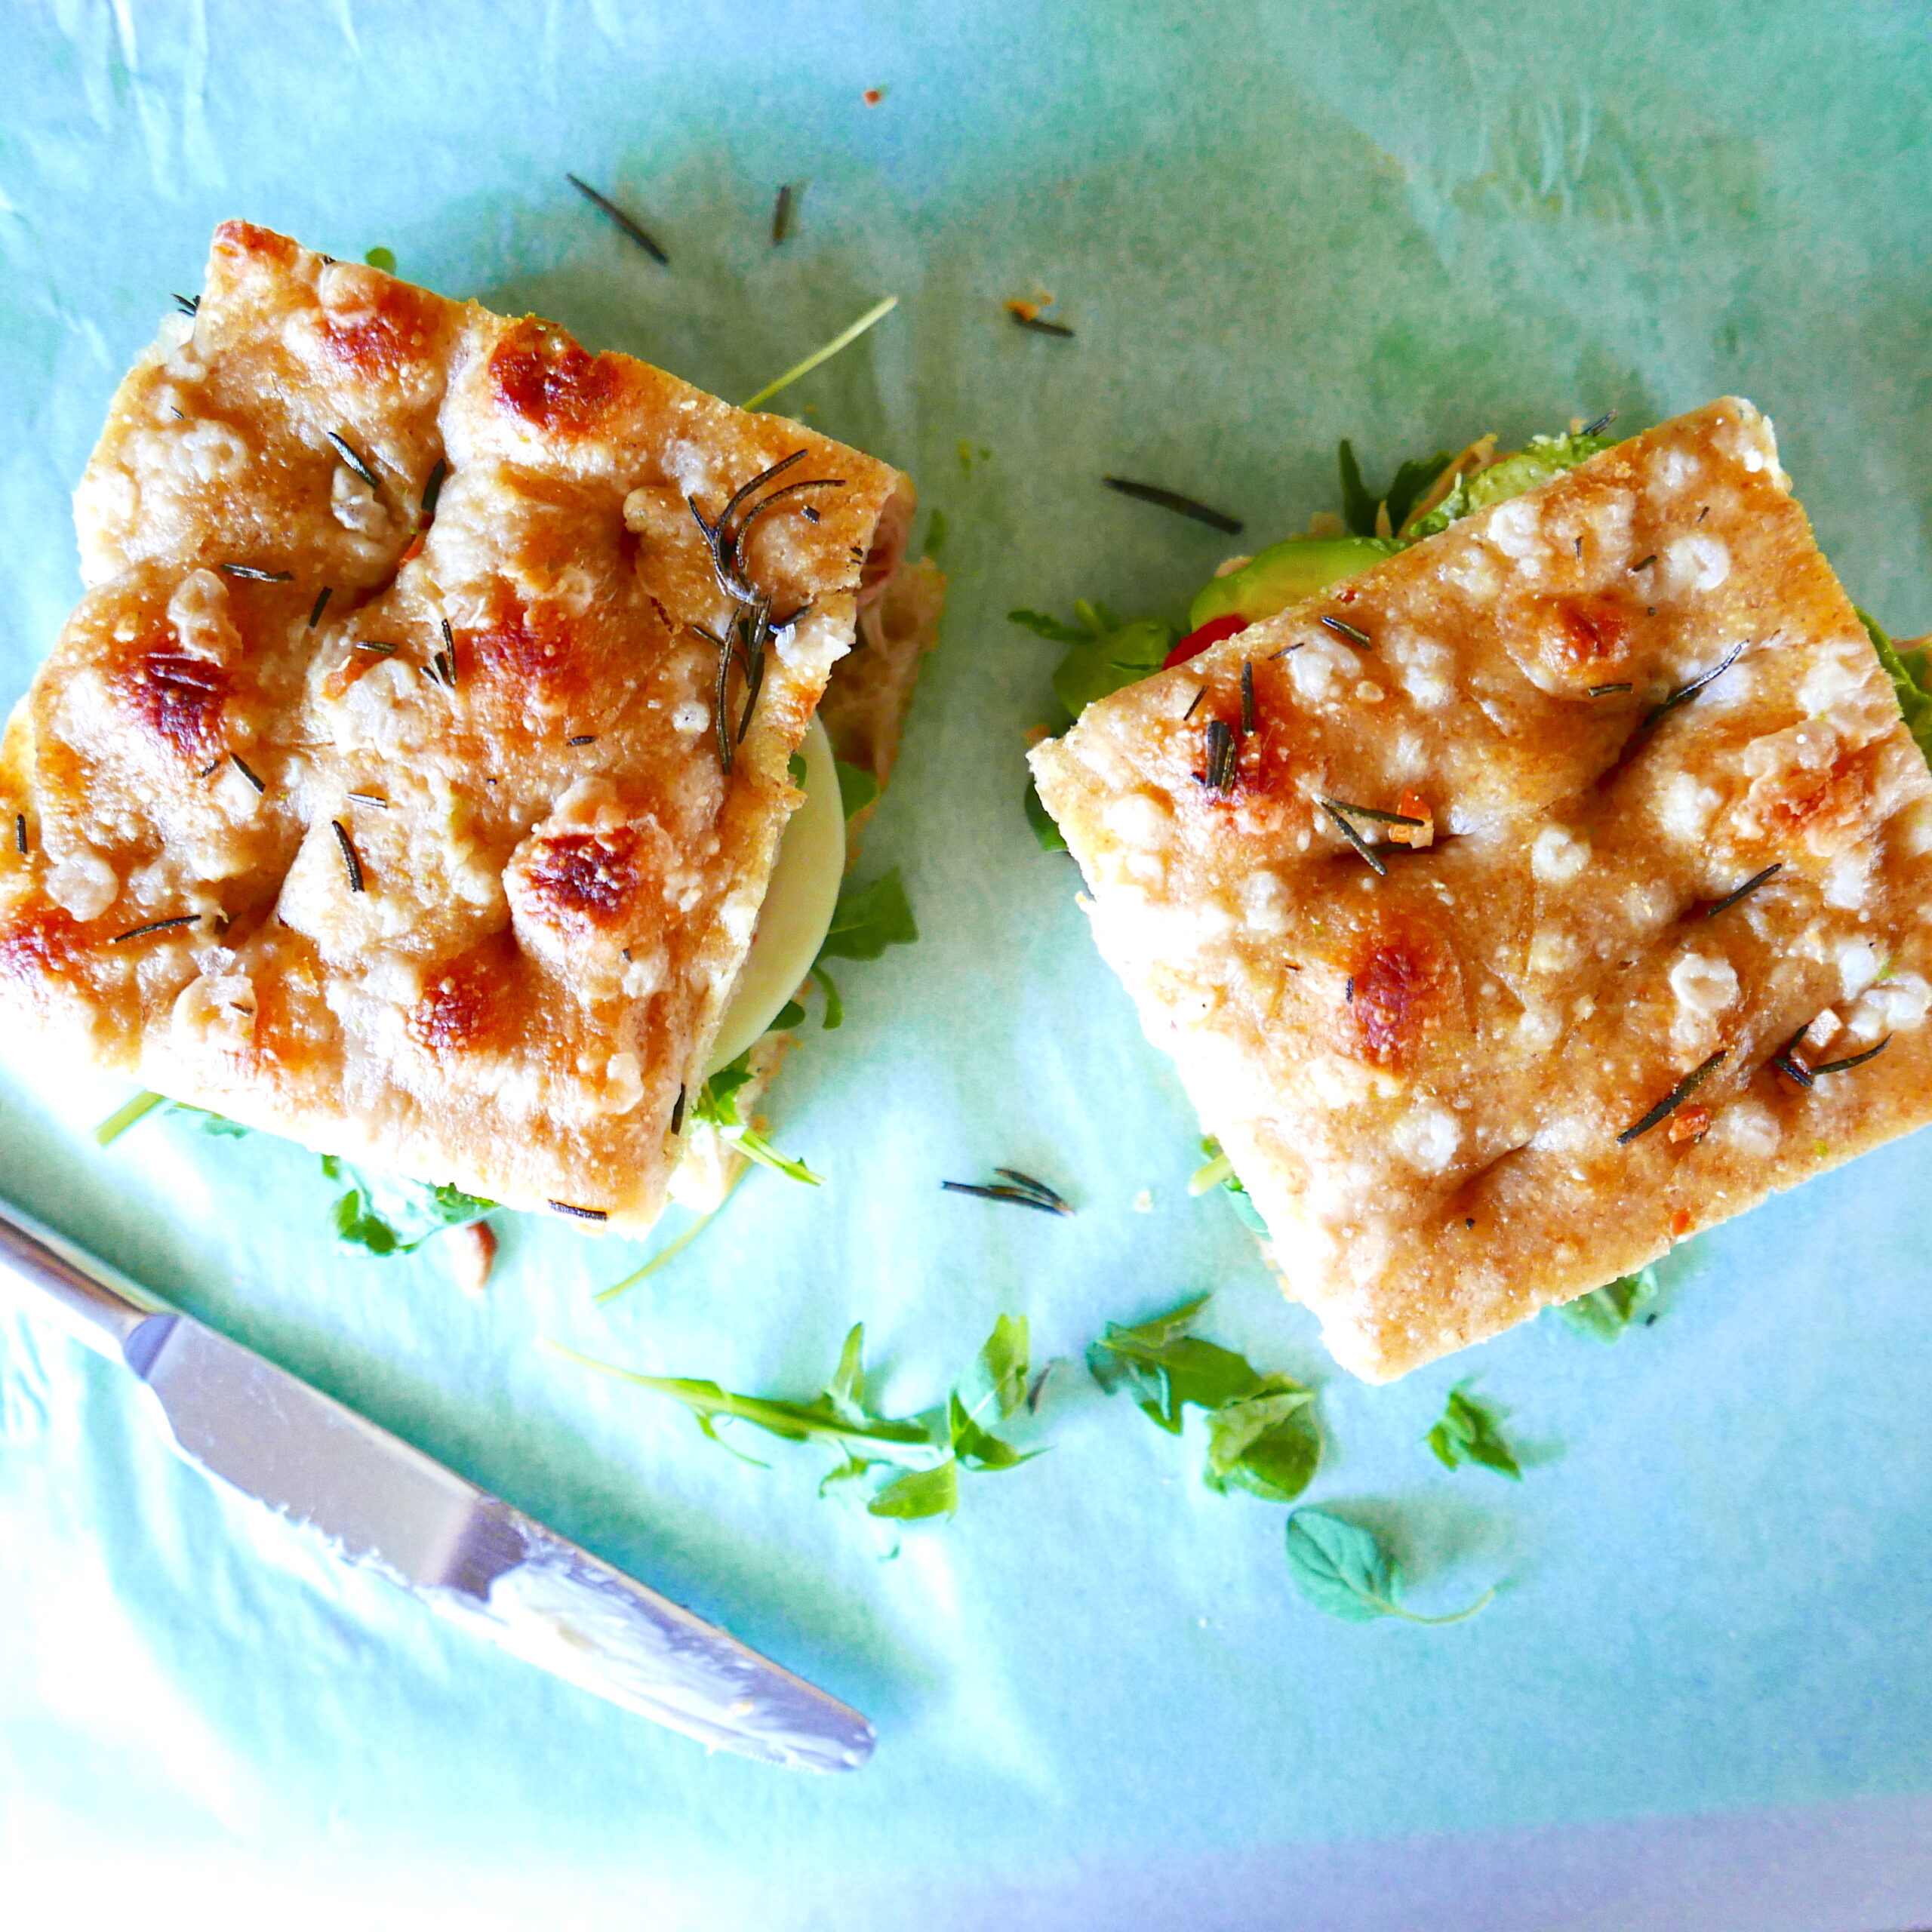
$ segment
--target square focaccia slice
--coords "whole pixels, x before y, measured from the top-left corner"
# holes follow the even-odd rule
[[[8,848],[0,868],[0,1001],[161,1093],[394,1171],[633,1231],[649,1225],[698,1124],[691,1106],[753,931],[786,820],[801,801],[789,766],[860,616],[894,583],[912,497],[894,470],[776,417],[745,414],[629,357],[589,354],[550,324],[499,317],[238,223],[217,231],[198,312],[168,329],[122,384],[76,499],[86,594],[9,725],[0,778]]]
[[[1730,398],[1656,428],[1088,709],[1064,738],[1033,753],[1039,788],[1085,874],[1095,935],[1266,1222],[1285,1284],[1318,1313],[1335,1357],[1367,1380],[1386,1380],[1654,1260],[1679,1239],[1932,1118],[1932,783],[1864,628],[1816,546],[1759,412]]]

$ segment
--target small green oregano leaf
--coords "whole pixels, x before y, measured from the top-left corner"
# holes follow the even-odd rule
[[[868,1513],[877,1517],[909,1521],[954,1514],[958,1506],[958,1463],[950,1457],[932,1469],[909,1472],[884,1486],[867,1504]]]
[[[1235,1487],[1272,1502],[1292,1503],[1306,1490],[1319,1466],[1322,1444],[1312,1413],[1315,1392],[1281,1375],[1266,1376],[1255,1392],[1230,1402],[1211,1414],[1204,1481],[1218,1494]]]
[[[1493,1589],[1463,1611],[1442,1617],[1422,1617],[1400,1604],[1398,1568],[1393,1555],[1373,1531],[1326,1510],[1306,1507],[1291,1515],[1286,1527],[1286,1550],[1291,1578],[1299,1593],[1319,1611],[1345,1621],[1366,1622],[1389,1616],[1418,1624],[1443,1625],[1465,1620],[1485,1607],[1494,1595]]]
[[[1659,1287],[1654,1269],[1647,1267],[1557,1306],[1555,1312],[1564,1323],[1578,1332],[1602,1342],[1616,1342],[1633,1322],[1654,1319],[1649,1312],[1658,1297]]]
[[[1488,1406],[1466,1393],[1466,1385],[1460,1385],[1449,1393],[1442,1418],[1428,1432],[1427,1444],[1444,1466],[1452,1469],[1469,1463],[1485,1467],[1512,1480],[1521,1480],[1521,1468],[1513,1451],[1501,1432],[1498,1420]]]
[[[1029,1323],[1027,1317],[1001,1315],[980,1353],[979,1362],[1001,1420],[1011,1416],[1026,1400],[1029,1374]]]

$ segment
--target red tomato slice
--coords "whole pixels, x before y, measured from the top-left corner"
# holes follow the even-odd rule
[[[1248,627],[1251,620],[1238,614],[1232,613],[1213,619],[1180,640],[1164,657],[1162,669],[1171,669],[1186,662],[1218,642]]]

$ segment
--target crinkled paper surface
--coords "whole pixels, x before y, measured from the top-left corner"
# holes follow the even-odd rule
[[[185,1305],[860,1706],[881,1735],[869,1769],[841,1780],[790,1777],[696,1749],[445,1628],[214,1490],[162,1447],[136,1390],[107,1365],[11,1309],[0,1326],[0,1862],[12,1876],[82,1873],[158,1924],[222,1920],[207,1879],[278,1923],[1877,1927],[1932,1917],[1932,1377],[1922,1136],[1828,1177],[1678,1251],[1655,1326],[1604,1347],[1545,1321],[1378,1392],[1326,1365],[1223,1202],[1189,1199],[1198,1157],[1177,1086],[1091,948],[1065,860],[1037,852],[1019,808],[1026,726],[1044,717],[1054,648],[1008,626],[1011,605],[1180,611],[1222,540],[1097,488],[1104,471],[1185,490],[1284,535],[1333,498],[1332,451],[1343,433],[1384,473],[1399,455],[1617,408],[1633,425],[1735,390],[1778,423],[1785,461],[1854,595],[1897,632],[1931,627],[1932,273],[1924,250],[1932,81],[1922,13],[1911,6],[14,5],[0,78],[0,697],[11,703],[76,594],[67,500],[115,383],[170,293],[192,292],[211,229],[242,214],[343,256],[392,249],[404,273],[462,295],[547,314],[741,398],[865,308],[896,291],[902,306],[862,345],[788,398],[816,426],[906,467],[943,513],[955,584],[898,777],[868,836],[866,866],[903,867],[925,937],[840,975],[849,1017],[789,1067],[773,1137],[826,1177],[823,1191],[758,1174],[679,1262],[600,1310],[589,1297],[645,1251],[518,1221],[487,1299],[466,1300],[435,1252],[377,1263],[340,1251],[327,1231],[328,1192],[309,1157],[150,1118],[104,1155],[85,1131],[124,1097],[0,1042],[0,1190]],[[814,1494],[825,1459],[772,1444],[768,1472],[721,1453],[680,1412],[538,1353],[540,1334],[641,1368],[808,1395],[862,1318],[894,1412],[937,1399],[1001,1311],[1028,1313],[1038,1355],[1068,1357],[1043,1405],[1051,1454],[1008,1474],[972,1478],[950,1524],[912,1527],[888,1561],[872,1524]],[[1390,1529],[1426,1609],[1506,1580],[1475,1622],[1443,1630],[1326,1621],[1289,1588],[1281,1510],[1201,1487],[1198,1424],[1180,1444],[1076,1366],[1108,1319],[1134,1319],[1211,1287],[1211,1333],[1263,1365],[1321,1380],[1329,1455],[1311,1500],[1359,1505]],[[1509,1411],[1531,1466],[1521,1487],[1439,1469],[1422,1445],[1460,1377]],[[997,1163],[1041,1174],[1078,1203],[1066,1222],[940,1193]],[[620,195],[672,258],[656,267],[592,213],[562,180],[572,170]],[[1007,297],[1051,291],[1073,340],[1013,327]],[[774,252],[772,198],[806,183],[795,238]]]

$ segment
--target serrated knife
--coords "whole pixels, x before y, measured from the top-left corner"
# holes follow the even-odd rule
[[[0,1201],[0,1276],[34,1291],[78,1339],[131,1370],[156,1400],[174,1444],[188,1460],[214,1478],[323,1538],[342,1560],[373,1567],[443,1614],[568,1681],[706,1744],[782,1766],[827,1772],[851,1770],[866,1762],[875,1741],[869,1724],[857,1713],[239,1344],[174,1309],[11,1206]]]

